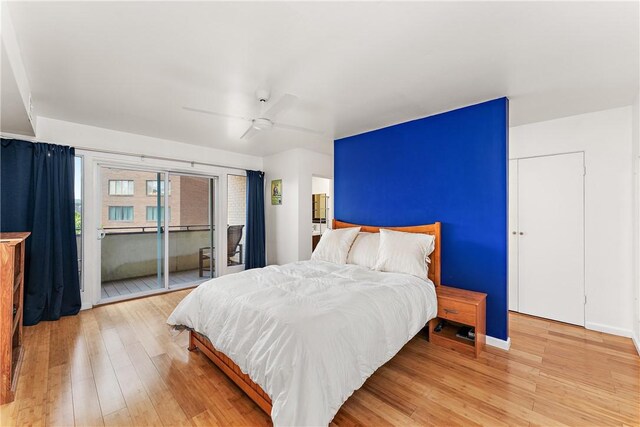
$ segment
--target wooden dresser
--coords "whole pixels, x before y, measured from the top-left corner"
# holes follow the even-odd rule
[[[1,383],[0,387],[0,405],[13,401],[22,358],[22,338],[24,283],[24,268],[25,242],[30,233],[26,232],[19,233],[0,233],[0,366]]]
[[[445,286],[438,286],[436,290],[438,302],[438,316],[429,322],[429,341],[436,344],[476,357],[484,347],[486,338],[486,294]],[[471,340],[458,337],[457,334],[463,326],[474,328],[475,338]],[[439,331],[437,326],[442,322],[443,326]]]

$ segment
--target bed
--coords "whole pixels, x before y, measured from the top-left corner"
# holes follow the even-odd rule
[[[440,223],[409,227],[384,227],[392,230],[435,235],[435,249],[431,255],[427,278],[419,278],[406,274],[380,272],[349,264],[341,265],[320,261],[306,261],[251,270],[214,279],[199,286],[182,301],[167,320],[175,328],[190,330],[190,350],[200,350],[232,380],[263,410],[270,415],[275,425],[327,425],[347,398],[378,368],[388,361],[437,314],[436,287],[440,285]],[[357,225],[334,220],[333,229],[361,226],[361,232],[379,232],[379,227]]]

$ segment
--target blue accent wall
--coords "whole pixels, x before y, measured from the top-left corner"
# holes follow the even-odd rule
[[[442,284],[487,293],[487,334],[506,341],[508,333],[507,304],[507,254],[508,98],[500,98],[495,100],[334,141],[334,206],[336,219],[354,223],[383,226],[404,226],[442,221]]]

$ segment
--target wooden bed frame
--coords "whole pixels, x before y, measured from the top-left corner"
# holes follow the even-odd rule
[[[361,232],[365,232],[378,233],[381,228],[410,233],[418,233],[429,234],[435,236],[435,247],[433,253],[429,256],[430,260],[428,271],[428,278],[437,286],[441,286],[441,222],[436,222],[432,224],[400,227],[391,227],[373,226],[353,224],[333,219],[332,228],[336,229],[354,227],[361,227]]]
[[[235,363],[223,353],[215,349],[213,345],[207,337],[194,331],[190,331],[190,337],[189,350],[192,351],[198,349],[206,356],[217,366],[261,408],[265,412],[271,416],[272,403],[270,398],[266,392],[258,385],[250,379],[248,375],[243,373]]]
[[[223,353],[215,349],[213,345],[207,337],[195,331],[190,331],[189,351],[198,349],[217,366],[267,414],[271,416],[272,402],[267,393],[246,374],[229,358]],[[404,227],[385,227],[358,225],[340,221],[334,219],[332,228],[336,229],[360,226],[362,232],[379,232],[380,228],[413,233],[422,233],[435,235],[435,248],[430,257],[430,261],[428,272],[428,277],[436,286],[440,286],[441,272],[441,260],[440,256],[441,246],[441,223],[437,222],[433,224]]]

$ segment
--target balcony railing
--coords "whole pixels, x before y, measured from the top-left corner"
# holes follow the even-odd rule
[[[123,234],[148,233],[156,233],[158,229],[157,225],[152,226],[131,226],[109,227],[104,227],[103,229],[106,234],[116,234],[114,233]],[[168,228],[170,232],[183,231],[209,231],[212,227],[208,225],[177,225],[171,226],[171,224]],[[212,228],[215,230],[215,227]]]
[[[158,270],[158,263],[161,262],[164,251],[164,242],[158,242],[157,227],[139,226],[119,227],[104,228],[105,235],[101,243],[101,266],[102,282],[135,278],[156,275]],[[210,235],[211,227],[207,225],[190,225],[186,226],[171,226],[169,234],[161,234],[161,239],[169,238],[169,273],[173,273],[198,269],[199,265],[199,248],[210,247]]]

